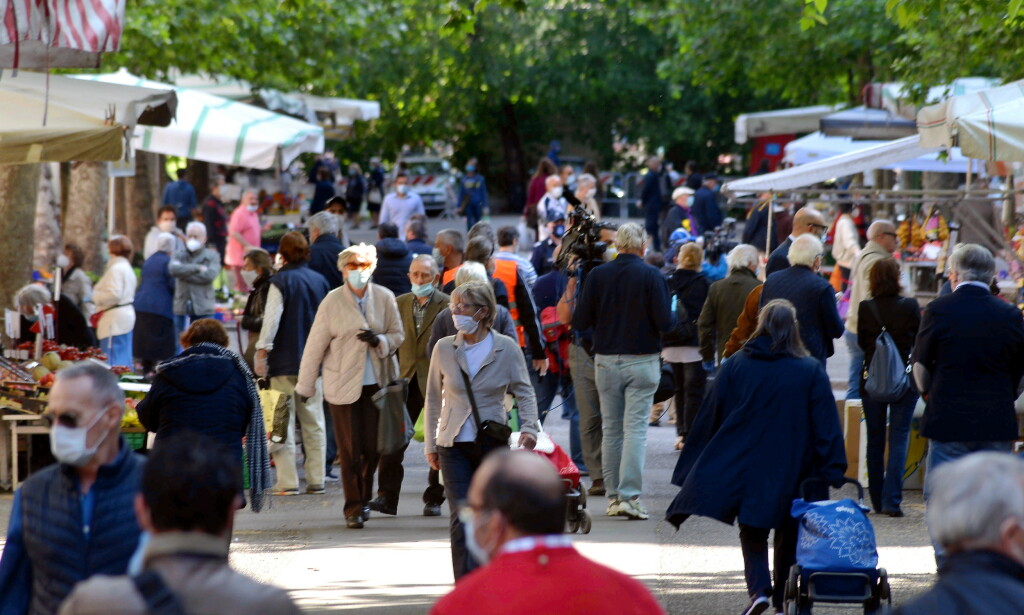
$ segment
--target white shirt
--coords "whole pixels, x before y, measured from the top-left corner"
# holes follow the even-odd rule
[[[559,210],[564,217],[566,213],[568,205],[567,201],[563,197],[553,198],[548,194],[546,194],[540,200],[537,205],[538,227],[538,240],[542,241],[546,239],[551,235],[550,231],[547,227],[547,214],[549,210]]]
[[[464,343],[464,350],[468,367],[470,380],[472,380],[479,371],[485,358],[493,351],[494,345],[493,332],[489,332],[486,338],[474,344]],[[459,433],[454,440],[457,442],[471,442],[475,441],[477,432],[476,421],[471,414],[469,418],[465,421]]]
[[[425,210],[421,197],[416,193],[409,190],[404,198],[393,192],[387,195],[382,202],[379,223],[391,222],[397,225],[400,236],[404,236],[406,226],[412,215],[417,214],[425,215]]]
[[[279,327],[284,308],[283,301],[283,296],[280,291],[275,285],[271,284],[269,288],[264,309],[262,324],[258,340],[255,345],[256,349],[264,349],[268,351],[273,350],[275,340]]]
[[[991,289],[989,285],[979,281],[965,281],[957,284],[956,288],[953,291],[958,290],[963,287],[969,286],[976,286],[985,290],[991,292]]]

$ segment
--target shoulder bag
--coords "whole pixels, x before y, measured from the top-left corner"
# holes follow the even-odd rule
[[[477,429],[477,443],[482,445],[486,443],[492,447],[497,446],[508,446],[509,440],[512,434],[512,429],[506,424],[491,420],[481,421],[479,413],[468,374],[460,368],[460,372],[462,376],[470,402],[472,413]]]
[[[875,340],[875,351],[867,371],[865,382],[865,390],[871,399],[884,403],[893,403],[901,399],[910,388],[909,374],[911,369],[909,361],[905,365],[895,343],[882,320],[880,313],[874,300],[868,300],[867,302],[879,323],[882,330]]]
[[[371,397],[379,412],[377,448],[379,453],[383,455],[394,453],[400,450],[408,444],[414,434],[414,426],[406,408],[406,403],[408,391],[408,380],[403,378],[392,378],[392,356],[388,356],[383,360],[382,379],[385,385]]]
[[[161,576],[155,571],[147,570],[136,576],[132,577],[133,584],[146,603],[148,613],[152,615],[185,615],[185,611],[178,597],[164,582]]]

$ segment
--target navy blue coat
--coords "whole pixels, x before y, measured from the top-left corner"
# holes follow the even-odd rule
[[[788,258],[788,254],[792,241],[792,237],[787,237],[781,244],[771,252],[767,261],[765,268],[765,275],[769,276],[774,273],[789,268],[790,264]]]
[[[230,358],[210,353],[204,349],[205,343],[184,350],[181,354],[158,365],[151,390],[136,408],[140,421],[147,430],[156,433],[156,443],[182,431],[188,430],[205,434],[222,443],[240,460],[242,456],[242,439],[246,432],[253,410],[245,376]]]
[[[761,298],[761,308],[773,299],[785,299],[791,302],[796,308],[801,337],[808,351],[824,365],[828,357],[834,353],[833,340],[842,336],[844,331],[844,324],[838,313],[834,289],[826,280],[805,266],[793,266],[771,275],[766,280]]]
[[[721,225],[723,221],[723,216],[715,193],[707,187],[703,186],[695,192],[691,209],[691,219],[696,223],[697,227],[696,232],[701,233],[712,231],[717,227]]]
[[[922,436],[944,442],[983,441],[1008,441],[1016,438],[1018,429],[1014,406],[1018,384],[1024,374],[1024,322],[1018,309],[993,296],[987,289],[969,284],[932,301],[925,310],[914,348],[912,361],[923,365],[930,373],[926,410],[921,420]]]
[[[326,234],[318,237],[310,246],[310,253],[309,268],[323,276],[327,281],[331,290],[337,288],[343,284],[344,278],[337,265],[338,256],[345,246],[337,236],[332,234]]]
[[[894,611],[898,615],[1003,615],[1020,614],[1024,602],[1024,566],[1005,556],[992,551],[980,550],[971,550],[953,554],[943,563],[935,586]]]
[[[432,254],[433,246],[429,245],[424,241],[420,239],[411,239],[406,242],[406,244],[412,254],[417,255],[423,254],[428,255]]]
[[[409,268],[412,261],[413,255],[404,242],[396,238],[386,238],[380,240],[376,243],[377,257],[377,265],[373,275],[373,282],[385,287],[394,293],[396,297],[411,291],[411,283],[408,276]]]
[[[841,484],[847,466],[843,437],[829,379],[822,365],[809,357],[797,358],[772,351],[769,337],[762,336],[751,340],[723,366],[697,417],[674,471],[672,483],[682,487],[667,511],[667,519],[677,527],[691,515],[707,516],[730,524],[734,522],[761,528],[778,528],[788,516],[792,501],[797,497],[800,483],[808,477],[819,477],[831,484]]]
[[[174,277],[170,275],[168,267],[171,256],[163,252],[156,252],[144,261],[141,271],[140,282],[137,288],[134,300],[135,311],[159,315],[169,319],[173,319],[173,298],[175,286]]]

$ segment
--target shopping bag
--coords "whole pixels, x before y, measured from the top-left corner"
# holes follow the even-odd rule
[[[866,513],[866,508],[849,498],[836,501],[828,500],[807,502],[799,498],[792,503],[791,515],[799,520],[799,534],[797,552],[797,562],[806,569],[817,571],[831,571],[838,572],[873,569],[877,568],[878,562],[875,533]]]
[[[408,444],[414,433],[414,427],[406,408],[406,404],[408,389],[408,380],[403,378],[390,378],[392,358],[388,357],[384,360],[383,381],[388,384],[373,395],[372,400],[379,410],[377,450],[379,454],[384,455],[399,451]]]
[[[414,425],[414,429],[412,438],[419,442],[425,442],[424,426],[425,414],[425,409],[422,409]]]
[[[262,379],[258,381],[259,387],[258,391],[264,416],[264,424],[272,427],[269,433],[271,442],[282,443],[286,441],[288,421],[291,410],[291,396],[271,388]]]

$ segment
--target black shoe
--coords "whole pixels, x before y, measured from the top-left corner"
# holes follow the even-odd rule
[[[423,516],[428,517],[436,517],[441,516],[441,504],[429,504],[429,503],[424,506],[423,512]]]
[[[883,511],[883,514],[893,518],[901,518],[905,516],[901,509],[894,510],[888,511]]]
[[[345,517],[346,525],[349,529],[361,529],[364,527],[364,523],[363,518],[357,515],[357,516],[349,517]]]
[[[362,519],[365,521],[369,519],[370,517],[371,507],[368,505],[364,505],[362,509]]]
[[[366,507],[370,510],[393,516],[397,514],[397,505],[389,505],[382,497],[378,497],[368,503]]]

